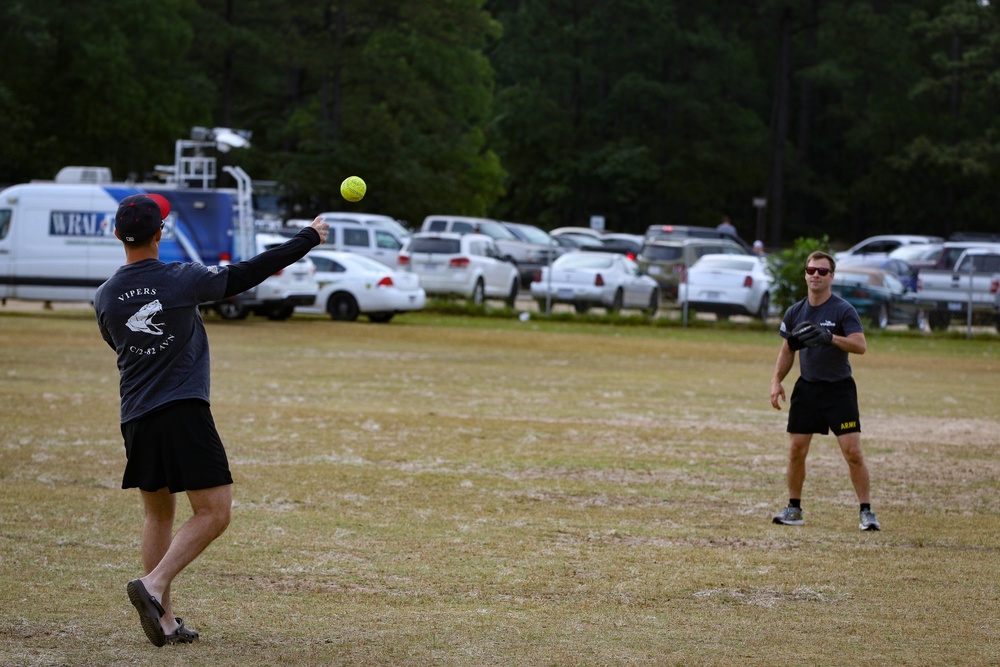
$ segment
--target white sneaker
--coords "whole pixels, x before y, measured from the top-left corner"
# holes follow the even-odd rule
[[[880,531],[880,524],[875,514],[871,509],[860,511],[860,519],[859,528],[863,531]]]
[[[804,525],[803,511],[799,508],[789,505],[782,509],[780,513],[773,517],[773,523],[777,524],[799,526]]]

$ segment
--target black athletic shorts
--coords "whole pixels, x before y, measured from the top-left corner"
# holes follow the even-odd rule
[[[856,384],[851,377],[835,382],[808,382],[800,377],[795,384],[790,401],[787,432],[802,434],[828,434],[831,429],[835,435],[861,431]]]
[[[224,446],[218,433],[208,404],[200,400],[181,400],[121,425],[127,460],[121,488],[138,488],[144,491],[154,492],[166,487],[173,493],[211,488],[233,483]]]

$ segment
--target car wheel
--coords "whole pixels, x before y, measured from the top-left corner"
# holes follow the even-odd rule
[[[761,321],[766,322],[768,318],[769,311],[770,305],[769,300],[769,296],[766,292],[762,297],[758,311],[757,316]]]
[[[485,301],[485,288],[482,279],[478,279],[473,290],[471,298],[473,305],[477,306],[482,306]]]
[[[647,308],[642,311],[644,315],[651,318],[655,316],[659,306],[660,295],[658,289],[653,289],[650,298]]]
[[[540,312],[544,313],[546,309],[546,300],[542,299],[536,299],[536,304],[539,311]]]
[[[935,312],[930,312],[929,321],[930,326],[933,331],[942,330],[947,330],[950,323],[950,315],[945,312]]]
[[[510,291],[506,300],[506,305],[510,308],[515,308],[519,287],[519,278],[515,277],[512,283]]]
[[[889,320],[888,306],[883,303],[873,312],[872,318],[875,325],[880,329],[884,329],[888,326]]]
[[[346,293],[336,293],[330,297],[327,307],[332,319],[338,321],[355,321],[359,314],[359,310],[358,305],[354,297]]]
[[[608,309],[608,312],[612,314],[619,314],[623,306],[623,291],[620,289],[615,293],[613,301],[611,305]]]
[[[918,309],[916,316],[915,321],[909,325],[911,329],[921,331],[927,329],[928,318],[926,312],[922,309]]]
[[[393,318],[395,313],[391,312],[383,312],[381,313],[371,313],[367,315],[369,320],[374,323],[387,323]]]
[[[279,307],[275,307],[268,311],[267,316],[268,319],[274,321],[282,321],[287,319],[294,313],[294,307],[287,306]]]
[[[249,314],[249,309],[238,303],[231,301],[223,301],[214,305],[214,309],[223,319],[234,320],[239,320],[246,319]]]

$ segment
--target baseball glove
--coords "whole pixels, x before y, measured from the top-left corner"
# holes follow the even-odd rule
[[[791,335],[803,346],[812,348],[832,343],[832,333],[827,329],[813,322],[802,322],[793,331]]]

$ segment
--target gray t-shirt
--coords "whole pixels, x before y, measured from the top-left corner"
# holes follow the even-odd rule
[[[121,266],[96,292],[94,305],[102,338],[116,351],[120,377],[121,423],[129,422],[170,402],[185,399],[201,399],[208,403],[210,391],[210,368],[208,340],[199,308],[199,304],[220,300],[227,289],[227,272],[214,266],[176,262],[165,264],[155,258]]]
[[[803,299],[787,309],[780,326],[780,335],[787,339],[799,323],[812,321],[829,330],[835,335],[844,336],[864,331],[858,313],[851,304],[835,294],[831,294],[830,298],[821,305],[814,307],[808,304],[808,299]],[[819,382],[832,382],[849,378],[852,374],[847,352],[831,344],[810,348],[804,348],[799,351],[800,376],[806,381]]]

